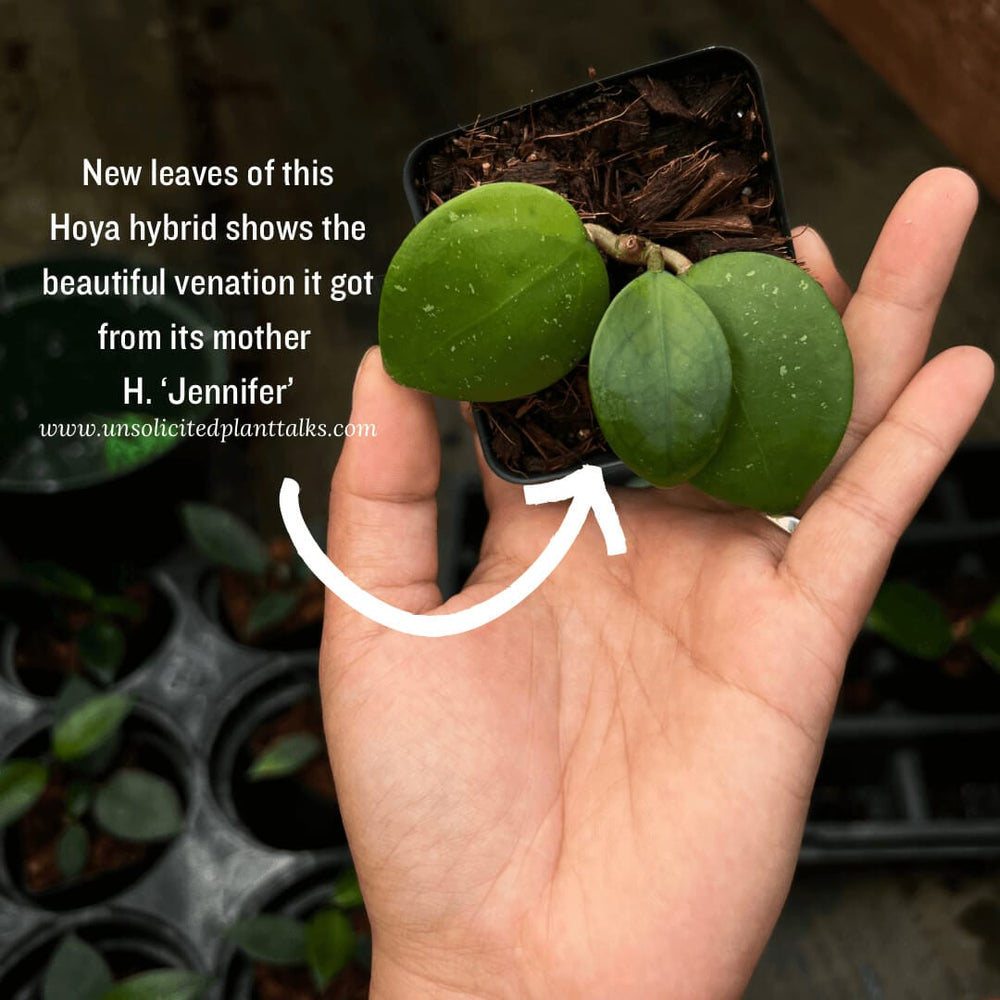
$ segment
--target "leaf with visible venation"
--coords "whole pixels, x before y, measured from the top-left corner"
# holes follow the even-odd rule
[[[204,557],[214,564],[232,568],[252,575],[261,576],[266,573],[270,560],[267,546],[246,522],[224,509],[208,504],[190,502],[181,506],[181,517],[189,537],[194,545]]]
[[[73,934],[64,937],[48,962],[43,979],[42,990],[43,1000],[101,1000],[113,984],[112,974],[103,957],[92,947]]]
[[[0,765],[0,829],[7,827],[28,812],[44,791],[48,780],[48,771],[44,763],[36,760],[22,759],[10,759]]]
[[[331,902],[342,909],[346,910],[360,907],[364,905],[356,870],[352,867],[344,871],[336,880],[334,890],[330,898]]]
[[[102,995],[101,1000],[198,1000],[203,997],[214,981],[210,978],[192,971],[180,969],[155,969],[134,975],[124,980]]]
[[[297,732],[281,736],[268,745],[252,763],[247,772],[248,777],[253,781],[281,778],[295,773],[319,755],[322,749],[322,742],[316,735],[306,732]]]
[[[503,182],[478,187],[458,195],[429,213],[407,236],[388,266],[379,305],[379,338],[385,370],[399,383],[451,398],[485,401],[509,399],[539,390],[566,375],[585,354],[608,302],[608,274],[599,252],[589,240],[576,210],[561,196],[538,185]]]
[[[266,593],[254,603],[247,621],[247,634],[256,635],[282,623],[298,608],[301,599],[298,592],[291,590],[274,590]]]
[[[118,730],[132,708],[132,700],[123,694],[110,693],[92,697],[71,710],[65,717],[57,721],[53,728],[52,743],[54,756],[63,761],[76,760],[83,757],[110,739]]]
[[[77,635],[77,640],[81,661],[87,672],[104,685],[112,684],[125,658],[126,646],[125,636],[121,628],[112,621],[102,618],[95,618],[84,626]]]
[[[281,914],[260,914],[240,921],[231,927],[227,935],[234,944],[252,960],[272,965],[300,965],[306,962],[306,923]]]
[[[328,984],[349,962],[355,950],[355,936],[351,923],[340,909],[326,909],[316,913],[308,922],[306,936],[306,960],[312,972],[318,989],[322,992]]]
[[[880,588],[867,619],[868,627],[892,645],[907,654],[927,660],[938,659],[946,653],[952,644],[952,634],[944,608],[935,598],[914,584],[904,581],[888,581]]]
[[[974,624],[969,635],[969,640],[980,655],[996,670],[1000,672],[1000,598],[996,598],[988,607]]]
[[[740,252],[720,254],[696,263],[681,279],[702,297],[717,318],[728,341],[733,369],[733,396],[728,425],[717,451],[692,480],[695,486],[723,500],[778,515],[795,509],[832,459],[846,430],[853,402],[853,363],[840,318],[821,286],[793,262],[766,254]]]
[[[84,871],[89,855],[90,839],[85,828],[78,823],[73,823],[64,830],[56,845],[56,861],[58,869],[64,878],[71,879],[76,877]]]
[[[94,798],[93,813],[95,819],[105,831],[122,840],[138,842],[147,842],[167,840],[175,836],[183,826],[183,808],[177,792],[173,785],[159,776],[134,768],[122,768],[114,773],[97,791]]]
[[[598,328],[590,354],[589,381],[594,413],[610,446],[632,471],[659,486],[671,486],[688,480],[709,460],[722,438],[730,406],[731,367],[726,339],[710,308],[687,285],[666,272],[648,272],[631,281],[613,300]]]

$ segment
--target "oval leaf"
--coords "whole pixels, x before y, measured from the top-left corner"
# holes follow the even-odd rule
[[[113,622],[105,619],[94,619],[82,628],[77,636],[78,647],[82,664],[93,677],[105,685],[113,682],[125,658],[126,642],[124,634],[120,627]]]
[[[176,789],[163,778],[138,769],[124,768],[114,773],[97,792],[94,799],[94,817],[105,831],[122,840],[141,842],[169,840],[179,832],[183,824],[183,809]]]
[[[323,742],[315,735],[307,732],[297,732],[280,737],[267,746],[253,762],[247,772],[249,779],[255,781],[284,777],[295,773],[320,754]]]
[[[303,965],[306,961],[306,923],[281,914],[261,914],[238,922],[229,929],[228,938],[252,960],[272,965]]]
[[[197,1000],[204,995],[213,982],[210,978],[189,970],[173,969],[158,969],[140,973],[125,979],[103,995],[100,1000]]]
[[[306,944],[307,962],[312,972],[318,989],[321,993],[328,984],[350,961],[355,947],[355,935],[350,921],[338,908],[318,911],[308,922]]]
[[[352,867],[346,870],[337,878],[333,892],[330,898],[331,902],[340,908],[346,910],[360,907],[364,905],[356,870]]]
[[[36,760],[12,759],[0,764],[0,831],[20,818],[29,810],[43,793],[48,780],[48,771],[44,764]]]
[[[56,861],[59,872],[67,879],[74,879],[84,871],[89,856],[90,841],[86,829],[77,822],[68,827],[59,838],[56,848]]]
[[[53,752],[58,759],[68,761],[83,757],[112,737],[118,730],[132,708],[132,701],[124,695],[112,693],[92,697],[71,710],[65,717],[57,721],[53,729],[52,740]]]
[[[730,403],[731,369],[726,339],[712,312],[688,286],[666,272],[647,272],[626,285],[611,303],[596,333],[590,357],[589,380],[594,412],[609,444],[630,469],[657,486],[670,486],[687,480],[709,460],[722,438]]]
[[[905,653],[923,659],[933,660],[945,655],[952,643],[952,635],[944,608],[935,598],[914,584],[904,581],[887,581],[880,589],[867,620],[867,626],[892,645]]]
[[[266,545],[244,521],[224,509],[208,504],[191,502],[181,506],[181,517],[191,542],[205,558],[217,565],[228,567],[254,575],[266,574],[270,559]]]
[[[282,623],[296,610],[301,602],[301,596],[298,592],[291,590],[273,590],[265,594],[254,603],[247,622],[247,631],[249,635],[256,635]]]
[[[566,375],[585,354],[609,299],[606,266],[572,206],[558,194],[535,185],[500,182],[465,191],[428,214],[405,239],[389,265],[380,299],[379,337],[385,369],[397,382],[446,397],[482,401],[509,399],[539,390]]]
[[[729,344],[733,367],[733,402],[728,427],[717,452],[692,481],[699,489],[729,502],[777,515],[795,509],[832,459],[847,426],[853,399],[853,365],[840,317],[819,284],[794,263],[771,255],[739,252],[717,255],[697,263],[681,278],[705,300],[718,319]]]
[[[52,956],[45,971],[42,988],[42,1000],[101,1000],[113,984],[111,972],[101,954],[72,933],[64,937]]]
[[[63,720],[76,708],[99,693],[99,689],[85,678],[77,674],[70,674],[63,684],[53,704],[53,712],[56,720]]]
[[[40,561],[25,565],[22,570],[28,582],[42,592],[57,596],[65,597],[87,603],[94,599],[95,593],[93,586],[89,581],[76,573],[54,563]]]

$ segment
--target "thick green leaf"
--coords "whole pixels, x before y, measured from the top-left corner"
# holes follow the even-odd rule
[[[589,382],[595,415],[611,447],[632,471],[658,486],[670,486],[690,479],[710,458],[722,439],[730,404],[731,368],[726,338],[710,309],[686,284],[667,272],[648,272],[633,280],[615,297],[600,324],[590,353]]]
[[[48,780],[48,772],[45,764],[37,760],[21,759],[10,759],[0,765],[0,830],[16,821],[28,811],[43,793]]]
[[[355,936],[351,923],[340,909],[319,910],[308,922],[306,937],[306,958],[318,989],[322,992],[328,984],[350,961],[355,949]]]
[[[281,623],[291,615],[299,605],[301,598],[297,592],[290,590],[275,590],[268,592],[255,602],[250,613],[247,624],[247,630],[250,635],[255,635]]]
[[[50,959],[44,975],[42,990],[43,1000],[101,1000],[113,984],[112,974],[101,954],[72,933],[63,938]]]
[[[114,773],[95,795],[93,813],[95,819],[105,831],[122,840],[144,842],[168,840],[175,836],[183,826],[183,810],[180,799],[173,785],[161,777],[139,769],[123,768]]]
[[[86,830],[82,825],[75,823],[66,828],[60,837],[56,847],[56,860],[58,869],[65,878],[71,879],[81,874],[85,868],[89,854],[90,840]]]
[[[295,773],[320,754],[323,742],[315,735],[307,732],[295,732],[278,738],[268,745],[253,762],[246,773],[252,781],[281,778]]]
[[[406,238],[389,265],[380,299],[379,337],[385,369],[397,382],[443,396],[469,400],[496,401],[528,394],[559,380],[585,355],[609,299],[606,266],[572,206],[560,196],[536,185],[500,182],[465,191],[428,214]]]
[[[892,645],[907,654],[927,660],[938,659],[947,652],[953,641],[948,620],[943,607],[935,598],[914,584],[904,581],[888,581],[881,587],[867,619],[867,626]]]
[[[85,668],[95,679],[106,685],[113,682],[124,660],[126,649],[126,642],[124,634],[120,627],[112,621],[101,618],[95,618],[84,626],[78,634],[77,639],[81,660]]]
[[[212,563],[259,576],[266,573],[270,560],[266,545],[244,521],[224,509],[204,503],[187,503],[181,506],[181,516],[190,540],[203,556]]]
[[[330,900],[333,904],[344,910],[360,907],[364,905],[356,870],[352,867],[344,871],[337,879]]]
[[[228,936],[238,948],[253,960],[272,965],[301,965],[306,962],[307,944],[307,931],[305,922],[280,914],[260,914],[238,922],[229,929]]]
[[[38,561],[23,566],[23,572],[28,582],[43,592],[88,603],[95,597],[94,586],[82,576],[55,563]]]
[[[729,343],[733,369],[733,401],[727,430],[716,453],[692,481],[703,491],[727,501],[778,515],[795,509],[830,462],[846,429],[853,401],[853,365],[840,318],[820,285],[794,263],[777,257],[756,253],[731,253],[714,256],[695,264],[682,278],[705,300],[719,321]]]
[[[54,755],[60,760],[69,761],[84,757],[113,736],[118,730],[132,708],[132,701],[123,694],[110,693],[91,697],[73,709],[53,727],[52,742]]]
[[[1000,672],[1000,598],[996,598],[975,623],[970,632],[969,639],[979,654],[996,670]]]
[[[101,996],[100,1000],[197,1000],[205,995],[208,989],[213,983],[212,979],[192,971],[179,969],[156,969],[134,975],[120,982]]]

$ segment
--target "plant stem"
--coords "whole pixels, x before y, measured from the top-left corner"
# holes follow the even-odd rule
[[[604,227],[590,223],[585,223],[584,227],[590,240],[601,250],[611,257],[623,263],[646,267],[649,271],[661,271],[665,268],[677,275],[682,275],[692,266],[692,262],[682,254],[667,247],[661,246],[635,234],[619,235]]]

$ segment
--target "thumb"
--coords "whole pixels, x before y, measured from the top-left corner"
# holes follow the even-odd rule
[[[347,437],[332,480],[329,513],[328,548],[331,560],[359,586],[386,601],[413,613],[427,612],[442,603],[437,585],[437,519],[436,494],[440,473],[440,446],[432,399],[425,394],[399,385],[385,373],[378,348],[371,348],[361,362],[354,387],[351,423],[357,427],[364,425],[367,433]],[[324,631],[342,638],[382,629],[328,593]]]

